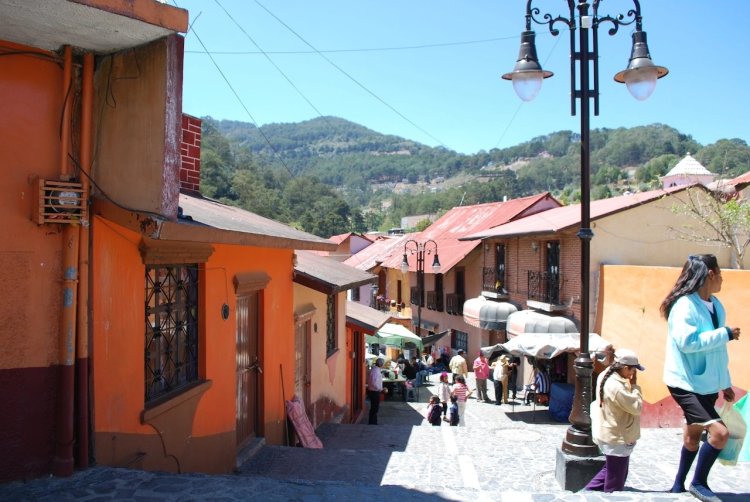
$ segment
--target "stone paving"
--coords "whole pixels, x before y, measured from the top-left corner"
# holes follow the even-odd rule
[[[325,446],[324,451],[266,445],[233,475],[170,474],[98,467],[77,473],[69,479],[49,478],[0,485],[0,500],[27,500],[31,501],[84,500],[182,501],[199,500],[327,501],[386,498],[402,501],[445,500],[554,502],[559,501],[692,501],[690,494],[665,494],[675,472],[681,441],[681,431],[677,429],[644,429],[631,459],[631,467],[625,491],[613,494],[573,493],[561,489],[554,477],[556,453],[568,425],[551,421],[546,408],[517,405],[496,406],[471,400],[467,405],[467,427],[431,426],[421,416],[431,389],[428,385],[420,389],[420,403],[382,402],[379,426],[326,424],[317,430]],[[728,466],[717,463],[708,481],[723,501],[731,502],[750,501],[750,463]]]

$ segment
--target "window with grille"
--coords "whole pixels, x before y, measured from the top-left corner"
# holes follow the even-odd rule
[[[454,330],[452,336],[453,340],[452,341],[452,347],[456,350],[464,350],[464,352],[468,352],[468,333],[456,330]]]
[[[333,354],[338,349],[337,345],[336,312],[336,294],[327,295],[327,310],[326,353],[327,357]]]
[[[149,403],[168,395],[198,380],[198,267],[195,263],[185,265],[147,265],[145,280],[145,402]]]

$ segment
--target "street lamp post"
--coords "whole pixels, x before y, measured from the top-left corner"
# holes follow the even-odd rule
[[[423,301],[424,289],[424,269],[425,255],[434,254],[432,266],[434,272],[438,273],[441,267],[438,256],[438,248],[437,244],[434,240],[430,239],[422,243],[410,239],[405,242],[403,258],[401,265],[401,271],[406,275],[409,271],[409,265],[408,256],[416,254],[417,292],[418,299],[417,306],[417,328],[416,333],[421,339],[421,310]]]
[[[574,367],[576,375],[574,404],[569,418],[571,424],[562,445],[562,452],[584,457],[598,456],[598,449],[591,439],[591,423],[589,413],[593,364],[589,354],[589,289],[590,244],[593,234],[590,225],[590,101],[593,100],[594,115],[599,115],[598,42],[598,27],[604,23],[611,23],[608,35],[615,35],[620,27],[635,23],[635,30],[632,35],[632,49],[628,67],[614,76],[615,81],[626,84],[631,94],[638,100],[644,100],[653,92],[657,79],[666,75],[668,70],[652,62],[647,45],[646,34],[642,29],[642,20],[639,0],[632,0],[634,7],[625,14],[599,16],[598,11],[600,0],[566,0],[569,17],[540,14],[539,8],[532,8],[533,0],[528,0],[526,10],[526,29],[521,35],[521,46],[514,70],[501,78],[512,81],[515,91],[522,100],[529,101],[537,95],[545,78],[551,77],[553,73],[542,69],[537,57],[534,38],[535,32],[531,30],[531,23],[546,25],[553,36],[559,35],[558,22],[570,30],[571,114],[576,116],[576,100],[580,100],[581,146],[581,221],[578,236],[581,241],[581,274],[580,355],[575,359]],[[576,48],[576,31],[578,31],[578,44]],[[589,38],[593,44],[589,48]]]

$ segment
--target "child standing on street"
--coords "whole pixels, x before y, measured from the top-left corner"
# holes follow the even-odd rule
[[[592,428],[592,435],[605,457],[605,464],[599,472],[586,486],[584,490],[611,492],[623,490],[628,473],[630,455],[640,434],[640,417],[643,401],[640,387],[636,384],[637,380],[637,371],[646,369],[639,362],[636,353],[627,349],[616,350],[614,363],[599,376],[597,384],[599,398],[591,408],[592,424],[598,424]]]
[[[442,408],[439,397],[433,394],[430,399],[429,405],[427,409],[427,419],[430,424],[434,426],[440,426],[442,419]]]
[[[459,426],[459,410],[456,396],[450,396],[450,401],[451,403],[449,407],[448,415],[448,419],[450,426]]]
[[[451,396],[456,398],[458,407],[459,425],[461,427],[466,427],[466,417],[465,415],[466,403],[472,392],[465,383],[465,378],[460,375],[456,377],[456,381],[451,390]]]
[[[448,383],[448,374],[444,371],[440,376],[440,382],[438,387],[438,391],[437,395],[442,405],[442,411],[443,417],[446,417],[448,409],[448,402],[450,398],[451,391],[450,386]]]

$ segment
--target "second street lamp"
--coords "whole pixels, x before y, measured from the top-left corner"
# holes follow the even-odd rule
[[[422,243],[410,239],[405,242],[404,249],[403,260],[401,264],[401,269],[402,273],[407,274],[410,269],[408,256],[416,254],[417,292],[417,309],[418,313],[417,322],[416,335],[421,338],[421,309],[424,302],[424,269],[425,255],[434,254],[432,266],[434,272],[438,273],[441,267],[438,256],[438,247],[436,242],[430,239]]]
[[[601,24],[610,23],[609,35],[615,35],[620,27],[635,23],[632,49],[628,67],[614,76],[615,80],[626,85],[631,94],[638,100],[646,99],[654,90],[657,79],[667,75],[668,69],[652,63],[642,25],[639,0],[631,0],[635,8],[614,16],[598,14],[600,0],[567,0],[568,16],[541,14],[539,8],[532,8],[533,0],[528,0],[526,10],[526,27],[521,36],[521,46],[514,70],[501,78],[513,81],[514,89],[522,100],[529,101],[537,95],[545,78],[551,77],[553,73],[542,69],[537,57],[535,45],[535,33],[531,29],[531,23],[546,25],[553,36],[559,35],[558,23],[570,31],[571,114],[576,116],[576,100],[580,100],[581,142],[581,221],[578,236],[581,241],[581,271],[580,354],[574,362],[576,377],[573,407],[569,419],[571,423],[561,448],[563,452],[583,457],[598,456],[598,449],[591,439],[591,423],[589,413],[591,398],[593,364],[589,352],[589,294],[590,242],[594,235],[590,227],[590,104],[593,99],[594,115],[599,115],[598,42],[598,29]],[[566,489],[581,489],[580,480],[573,480]]]

